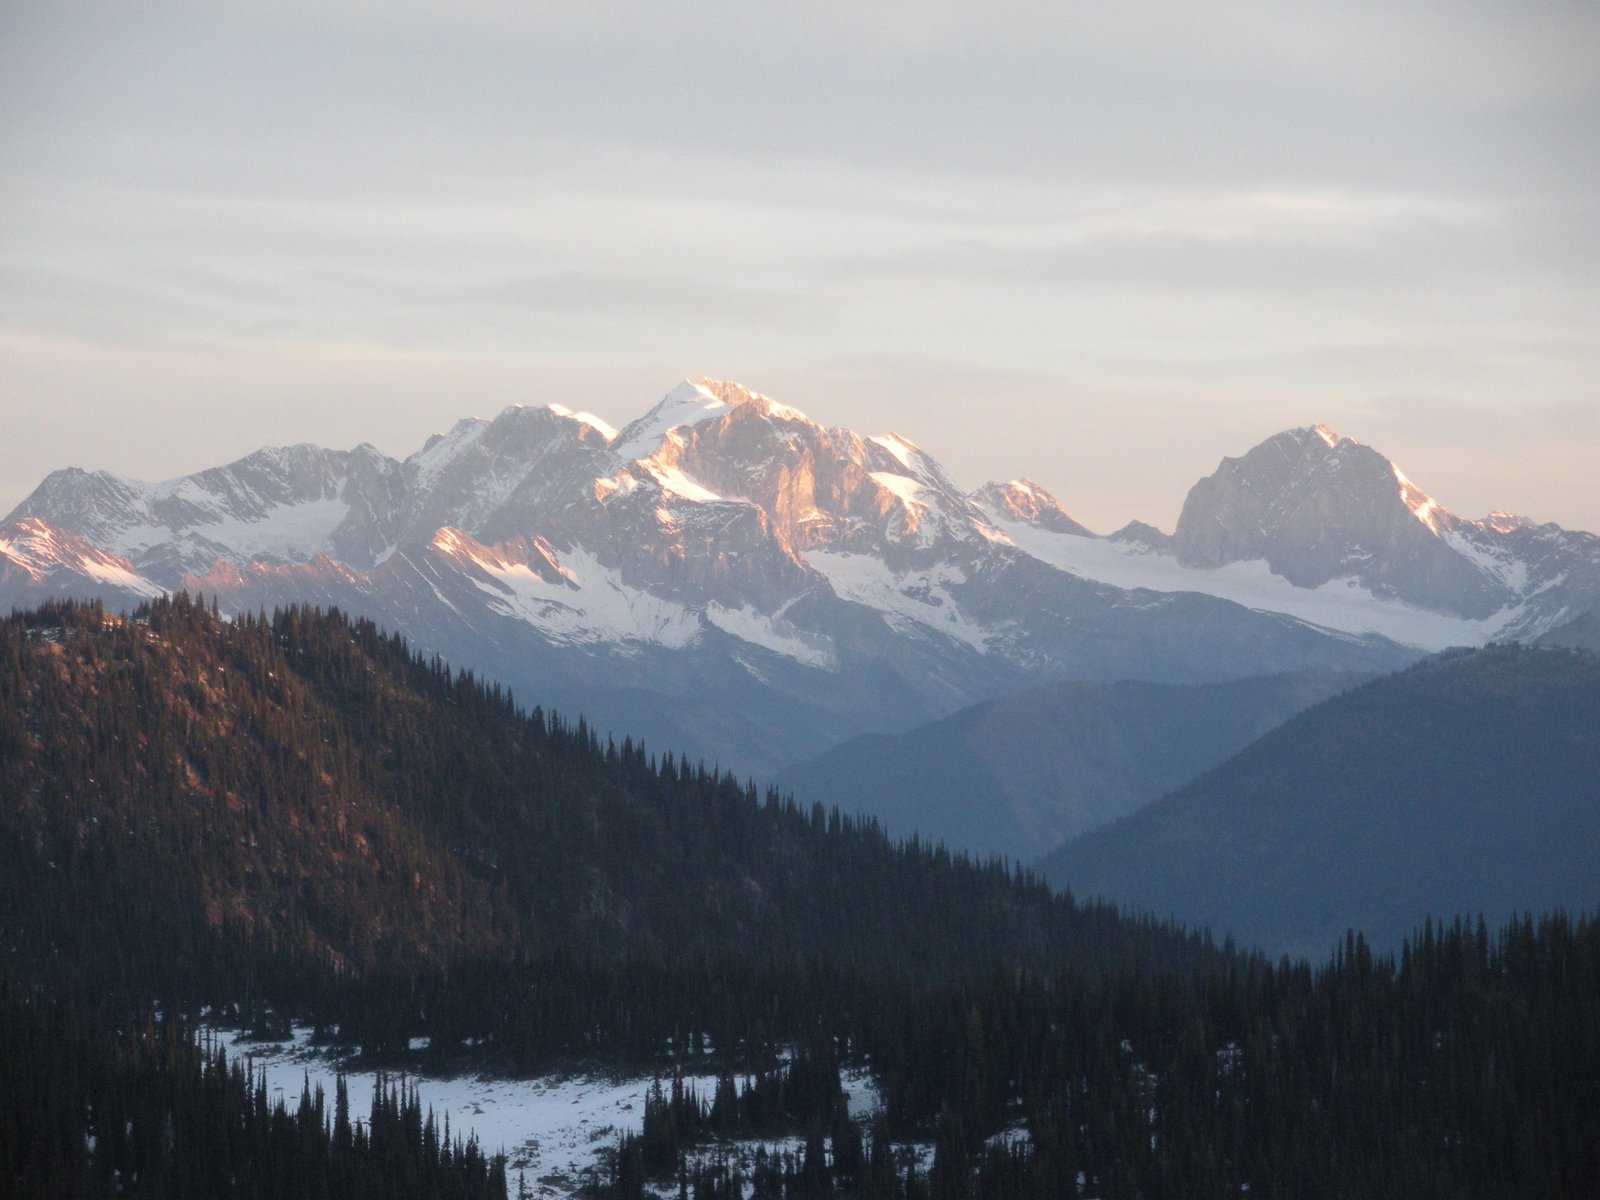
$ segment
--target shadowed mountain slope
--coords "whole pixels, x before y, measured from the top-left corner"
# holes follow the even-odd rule
[[[1117,823],[1066,844],[1040,864],[1052,883],[1225,932],[1267,949],[1322,955],[1352,926],[1380,946],[1394,946],[1428,916],[1483,912],[1496,921],[1517,910],[1600,905],[1600,657],[1570,650],[1494,647],[1445,655],[1340,695],[1292,719],[1216,769]]]
[[[1359,682],[1364,677],[1346,674],[1300,673],[1206,685],[1061,683],[976,706],[904,734],[864,735],[780,774],[777,780],[803,803],[814,800],[873,815],[897,835],[914,832],[976,855],[1001,854],[1029,863],[1070,837],[1117,819],[1218,764],[1295,713]]]
[[[1549,646],[1565,646],[1600,653],[1600,606],[1582,614],[1565,624],[1549,631],[1538,639],[1538,644]]]

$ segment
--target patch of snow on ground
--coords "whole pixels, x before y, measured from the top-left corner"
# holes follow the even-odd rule
[[[174,531],[167,526],[144,523],[127,525],[111,534],[102,538],[99,544],[109,552],[127,558],[135,558],[142,552],[152,547],[166,544],[174,540]]]
[[[507,1153],[511,1194],[516,1194],[519,1171],[535,1192],[540,1179],[556,1178],[563,1193],[577,1188],[626,1132],[637,1132],[641,1126],[645,1098],[654,1080],[647,1078],[610,1079],[596,1076],[557,1076],[520,1080],[475,1076],[443,1078],[410,1075],[406,1081],[417,1086],[424,1114],[431,1109],[441,1128],[448,1114],[452,1139],[475,1135],[486,1154]],[[257,1074],[265,1068],[269,1099],[283,1098],[292,1112],[308,1077],[312,1088],[322,1085],[331,1112],[338,1063],[309,1045],[309,1029],[300,1028],[290,1043],[251,1043],[234,1031],[217,1034],[232,1061],[245,1056]],[[351,1118],[364,1120],[370,1109],[376,1074],[359,1070],[345,1075]],[[701,1095],[709,1096],[715,1089],[715,1077],[691,1077]]]
[[[1271,572],[1263,561],[1242,562],[1215,569],[1185,568],[1173,558],[1107,539],[1056,533],[1024,522],[996,521],[1020,549],[1043,562],[1083,578],[1127,589],[1141,588],[1161,592],[1192,592],[1215,596],[1257,611],[1280,613],[1327,629],[1354,634],[1376,634],[1423,651],[1438,651],[1451,646],[1484,644],[1499,634],[1518,614],[1513,608],[1478,621],[1420,609],[1396,600],[1376,597],[1353,580],[1335,580],[1314,589],[1299,588]]]
[[[629,495],[641,485],[637,478],[624,471],[608,477],[595,479],[595,496],[603,502],[607,502],[612,495],[625,496]]]
[[[351,512],[348,503],[333,496],[297,504],[272,505],[258,517],[221,516],[211,521],[174,527],[145,523],[127,526],[106,539],[106,549],[122,557],[135,558],[152,548],[175,542],[180,554],[190,558],[203,549],[202,557],[211,557],[220,547],[241,562],[257,559],[285,562],[307,562],[319,552],[332,553],[331,535]],[[207,507],[215,511],[216,497],[206,494]]]
[[[923,486],[911,477],[885,472],[873,472],[870,476],[878,485],[889,491],[909,507],[924,509],[928,506],[920,497]]]
[[[1438,514],[1445,512],[1432,497],[1426,494],[1396,467],[1391,465],[1392,473],[1400,489],[1401,499],[1417,520],[1435,534],[1440,534]]]
[[[569,1195],[586,1181],[625,1134],[639,1132],[653,1077],[618,1078],[589,1075],[563,1075],[520,1080],[475,1076],[444,1078],[408,1074],[407,1084],[416,1086],[424,1114],[431,1109],[441,1129],[448,1114],[451,1138],[475,1136],[486,1154],[507,1154],[509,1193],[515,1196],[523,1180],[532,1194]],[[257,1074],[265,1070],[269,1099],[282,1098],[292,1112],[308,1079],[312,1090],[321,1085],[331,1114],[338,1070],[338,1062],[310,1045],[310,1029],[300,1027],[288,1043],[253,1043],[236,1031],[210,1031],[226,1049],[230,1062],[245,1059]],[[841,1074],[852,1118],[867,1119],[881,1108],[881,1100],[869,1073],[854,1069]],[[370,1110],[376,1074],[358,1070],[345,1075],[351,1120],[365,1120]],[[715,1094],[715,1075],[684,1077],[704,1100]],[[753,1157],[755,1145],[800,1152],[803,1138],[749,1144],[745,1153]]]
[[[35,531],[31,528],[25,531],[25,536],[16,540],[0,538],[0,552],[33,571],[44,570],[61,559],[53,532],[47,528]]]
[[[88,554],[70,553],[63,550],[49,531],[14,540],[0,539],[0,555],[10,558],[36,577],[45,574],[57,566],[74,569],[103,584],[122,588],[143,596],[154,597],[165,594],[166,589],[92,549]]]
[[[762,396],[761,398],[766,401],[768,414],[773,419],[783,421],[810,423],[810,418],[804,413],[797,409],[773,400],[769,397]]]
[[[334,497],[293,505],[276,505],[257,518],[228,518],[207,524],[192,526],[183,531],[185,538],[198,538],[227,547],[245,559],[272,559],[294,562],[307,562],[318,553],[332,551],[331,536],[350,513],[347,501]]]
[[[890,472],[871,472],[870,478],[901,501],[915,527],[908,536],[916,546],[929,546],[937,540],[945,525],[944,514],[922,496],[930,489],[920,480]]]
[[[165,588],[113,562],[94,558],[84,558],[76,564],[84,574],[104,585],[120,587],[136,594],[153,598],[167,594]]]
[[[916,625],[982,650],[986,649],[987,630],[967,618],[947,588],[966,581],[960,569],[942,565],[928,571],[913,571],[897,574],[880,560],[869,555],[816,550],[805,553],[806,564],[826,578],[839,598],[861,604],[883,613],[890,624],[904,633]]]
[[[932,490],[953,498],[964,495],[944,473],[942,468],[919,447],[899,435],[892,434],[869,439],[872,444],[885,451],[898,463],[903,470],[889,474],[903,474]]]
[[[1502,585],[1519,594],[1525,593],[1530,583],[1527,563],[1508,554],[1496,553],[1495,547],[1477,542],[1460,528],[1447,530],[1441,537],[1454,550],[1470,561],[1480,570],[1499,581]]]
[[[579,547],[562,554],[560,568],[577,586],[547,581],[527,566],[474,558],[474,564],[491,579],[472,577],[473,583],[490,597],[490,607],[505,615],[529,622],[556,642],[572,644],[642,642],[679,650],[693,643],[701,633],[701,618],[683,606],[624,583],[617,572],[605,567]]]

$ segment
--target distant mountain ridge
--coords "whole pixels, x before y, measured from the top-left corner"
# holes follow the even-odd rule
[[[202,591],[236,612],[301,600],[370,615],[426,650],[498,677],[525,695],[591,712],[598,721],[750,771],[770,772],[859,732],[911,728],[970,704],[1054,680],[1200,682],[1294,670],[1384,670],[1434,648],[1537,633],[1600,601],[1600,544],[1593,536],[1519,522],[1469,523],[1442,512],[1368,448],[1306,430],[1280,435],[1195,488],[1174,536],[1133,525],[1106,539],[1089,534],[1050,493],[1025,479],[964,492],[932,458],[905,438],[819,426],[794,409],[731,382],[684,383],[622,431],[565,406],[511,407],[492,420],[464,419],[400,462],[372,449],[275,448],[177,480],[150,485],[104,472],[54,471],[0,526],[0,604],[33,605],[50,595],[101,596],[118,606],[179,587]],[[1295,557],[1292,545],[1309,528],[1343,547]],[[1421,545],[1433,558],[1421,577],[1402,566]]]
[[[1301,673],[1208,684],[1058,683],[978,705],[903,734],[864,734],[779,774],[778,783],[803,803],[814,800],[873,815],[897,836],[912,834],[976,855],[1000,854],[1030,864],[1068,839],[1123,816],[1215,766],[1301,710],[1364,680],[1364,675]]]
[[[1600,656],[1571,649],[1500,646],[1445,654],[1339,695],[1290,719],[1217,768],[1116,823],[1068,842],[1039,865],[1051,885],[1160,914],[1278,953],[1325,955],[1350,927],[1361,930],[1376,947],[1395,947],[1427,918],[1481,913],[1496,923],[1519,911],[1594,911],[1600,899],[1600,739]]]
[[[1538,645],[1565,646],[1600,653],[1600,606],[1579,615],[1569,622],[1547,631],[1538,640]]]

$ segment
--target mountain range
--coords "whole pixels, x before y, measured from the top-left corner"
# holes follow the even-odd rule
[[[895,835],[913,832],[979,856],[999,854],[1028,864],[1069,839],[1121,817],[1216,766],[1299,711],[1365,680],[1364,676],[1327,672],[1308,672],[1205,684],[1062,682],[973,706],[905,733],[863,734],[778,774],[777,783],[801,802],[818,801],[875,816]]]
[[[597,724],[763,776],[864,732],[905,730],[968,706],[1054,681],[1204,683],[1290,671],[1385,671],[1449,645],[1533,637],[1600,603],[1600,538],[1499,513],[1473,522],[1445,511],[1375,450],[1318,426],[1278,434],[1194,485],[1172,535],[1135,523],[1101,538],[1074,521],[1056,498],[1026,479],[965,490],[910,440],[827,427],[735,383],[684,383],[623,430],[565,406],[511,407],[492,420],[464,419],[401,461],[365,445],[343,452],[305,445],[264,449],[234,463],[157,484],[73,468],[55,471],[0,524],[0,603],[23,608],[50,596],[101,597],[117,608],[178,588],[202,592],[233,613],[304,601],[368,615],[427,652],[495,677],[529,700],[587,713]]]

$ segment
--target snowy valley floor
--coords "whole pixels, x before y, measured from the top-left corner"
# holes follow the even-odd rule
[[[451,1139],[475,1136],[485,1154],[506,1153],[509,1194],[515,1197],[524,1185],[529,1195],[552,1197],[571,1194],[595,1177],[604,1179],[610,1155],[625,1134],[639,1132],[653,1076],[555,1075],[522,1080],[472,1075],[447,1078],[408,1073],[406,1083],[417,1088],[424,1114],[431,1111],[442,1131],[447,1119]],[[253,1041],[242,1031],[211,1029],[205,1035],[225,1047],[230,1061],[244,1061],[257,1077],[264,1072],[270,1100],[282,1099],[292,1112],[304,1088],[322,1088],[331,1106],[341,1059],[312,1045],[309,1027],[296,1027],[291,1041]],[[852,1117],[867,1120],[881,1103],[869,1073],[853,1068],[841,1074]],[[760,1147],[770,1155],[801,1152],[802,1137],[706,1147],[701,1156],[707,1158],[723,1149],[746,1170]],[[344,1071],[351,1119],[365,1121],[378,1073],[367,1070]],[[715,1074],[684,1076],[707,1099],[716,1088]],[[932,1145],[915,1147],[920,1170],[931,1165]]]

